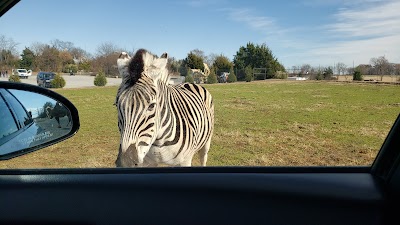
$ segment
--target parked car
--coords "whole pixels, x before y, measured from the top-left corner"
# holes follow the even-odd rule
[[[32,72],[31,70],[21,69],[14,69],[13,71],[13,75],[17,75],[21,78],[25,78],[26,80],[30,75],[31,77]]]
[[[39,72],[37,75],[37,82],[38,86],[43,87],[50,88],[52,87],[51,83],[55,76],[55,73],[51,72]]]

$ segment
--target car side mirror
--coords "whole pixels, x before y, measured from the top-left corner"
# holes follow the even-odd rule
[[[8,82],[0,82],[0,160],[6,160],[50,146],[71,137],[76,134],[80,126],[78,112],[76,108],[71,102],[61,95],[51,90],[28,84]]]

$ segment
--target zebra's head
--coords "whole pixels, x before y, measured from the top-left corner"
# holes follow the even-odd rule
[[[52,108],[49,106],[47,106],[45,110],[46,112],[46,114],[48,118],[52,119],[52,115],[51,114]]]
[[[159,126],[158,121],[160,111],[158,103],[158,83],[163,80],[168,76],[167,61],[168,61],[166,52],[159,58],[143,49],[139,49],[132,58],[121,53],[118,63],[118,67],[123,81],[117,95],[118,121],[118,125],[120,133],[120,145],[118,157],[116,163],[116,167],[127,167],[142,166],[145,157],[156,138]]]

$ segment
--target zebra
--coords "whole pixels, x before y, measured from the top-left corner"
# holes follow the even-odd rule
[[[61,128],[60,118],[67,116],[68,120],[68,122],[67,126],[71,124],[72,124],[72,117],[70,111],[64,106],[60,102],[56,102],[55,106],[53,107],[47,106],[45,110],[48,118],[51,119],[54,117],[56,119],[58,126],[58,128]]]
[[[173,166],[191,166],[194,154],[199,152],[201,165],[206,166],[209,151],[214,127],[214,108],[213,99],[209,91],[199,85],[186,83],[178,85],[168,85],[169,77],[167,66],[168,54],[164,53],[160,58],[144,49],[139,49],[131,59],[126,52],[121,53],[117,61],[118,67],[122,80],[116,96],[116,104],[118,112],[118,126],[120,134],[119,152],[115,163],[117,167],[131,167],[158,166],[162,164]]]

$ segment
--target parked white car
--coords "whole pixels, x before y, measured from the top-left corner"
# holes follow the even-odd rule
[[[25,78],[26,80],[30,75],[31,77],[32,71],[33,70],[19,69],[15,69],[14,71],[13,69],[13,74],[16,75],[17,75],[21,78]]]

